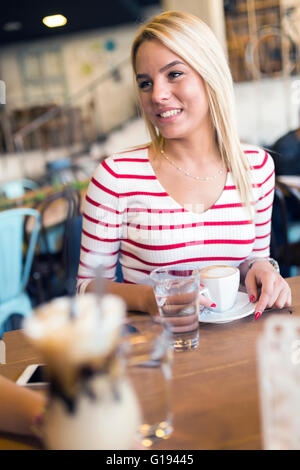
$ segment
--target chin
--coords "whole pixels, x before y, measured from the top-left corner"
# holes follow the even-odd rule
[[[195,130],[193,126],[188,126],[188,128],[185,126],[172,126],[162,126],[158,127],[157,125],[157,128],[162,136],[166,139],[183,139],[191,135],[191,133]]]
[[[182,139],[187,137],[188,133],[178,132],[165,132],[160,130],[160,134],[164,137],[162,138],[170,140],[173,139]]]
[[[162,126],[158,127],[157,125],[157,128],[162,136],[167,139],[175,138],[179,138],[184,134],[186,134],[187,133],[183,131],[183,129],[176,128],[174,125],[173,129],[171,126]]]

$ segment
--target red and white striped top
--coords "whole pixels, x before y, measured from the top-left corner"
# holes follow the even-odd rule
[[[229,171],[223,192],[211,208],[202,213],[200,205],[182,207],[167,193],[158,180],[149,161],[148,146],[110,156],[100,163],[92,178],[88,189],[84,207],[81,251],[78,278],[78,291],[82,293],[93,276],[93,271],[101,262],[105,267],[105,277],[114,281],[118,257],[121,261],[124,282],[136,284],[149,283],[149,273],[157,267],[185,263],[195,263],[201,268],[209,264],[225,264],[237,266],[250,257],[269,257],[272,206],[274,193],[275,177],[273,160],[268,153],[257,147],[244,145],[243,149],[250,164],[255,206],[254,221],[250,218],[248,210],[243,206]]]

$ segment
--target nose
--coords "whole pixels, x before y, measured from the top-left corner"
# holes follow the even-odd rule
[[[158,80],[153,83],[152,88],[152,99],[153,103],[160,103],[168,100],[170,97],[171,92],[169,86],[165,82],[161,80]]]

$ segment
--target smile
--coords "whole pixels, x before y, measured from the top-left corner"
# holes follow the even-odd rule
[[[159,117],[166,118],[177,115],[178,114],[182,112],[182,110],[180,109],[175,110],[174,108],[174,110],[170,110],[160,114],[158,114]]]

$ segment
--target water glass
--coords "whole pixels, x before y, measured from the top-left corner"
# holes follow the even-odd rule
[[[199,306],[200,284],[200,273],[197,267],[190,265],[180,265],[169,267],[159,268],[153,271],[150,276],[154,289],[156,300],[161,317],[164,318],[169,325],[171,330],[171,339],[172,345],[175,351],[183,351],[195,349],[199,343],[199,326],[198,322]]]
[[[172,374],[172,350],[170,345],[168,328],[163,323],[159,317],[155,318],[148,316],[141,315],[140,317],[130,317],[126,323],[128,333],[125,339],[128,347],[127,357],[128,363],[127,373],[139,401],[142,417],[142,424],[139,426],[137,438],[144,446],[149,447],[158,440],[168,438],[172,431],[172,415],[170,397],[170,389]]]

